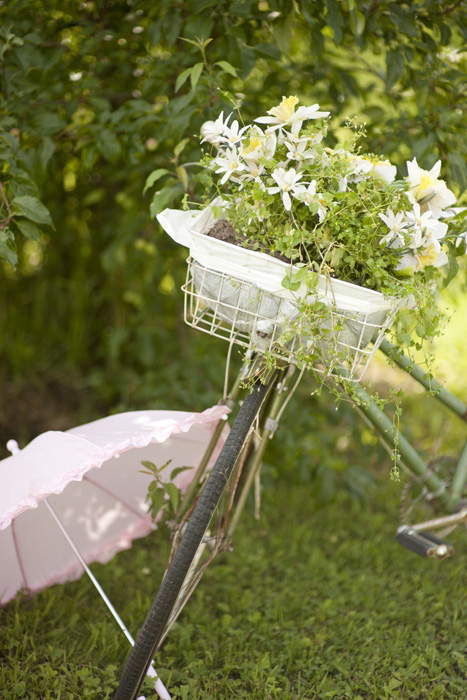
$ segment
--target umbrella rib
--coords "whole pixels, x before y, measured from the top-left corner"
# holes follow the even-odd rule
[[[134,639],[123,622],[107,595],[91,571],[80,551],[76,545],[56,512],[46,497],[44,501],[49,512],[88,576],[117,623],[131,645],[134,646]],[[154,661],[152,661],[150,667],[147,672],[147,675],[156,679],[155,689],[160,698],[171,700],[171,697],[167,691],[154,666]]]
[[[25,571],[21,555],[19,549],[17,540],[16,529],[16,524],[15,520],[12,520],[11,525],[12,530],[13,542],[21,574],[23,582],[24,587],[29,590],[25,573]]]
[[[131,512],[142,520],[146,519],[147,514],[143,514],[136,509],[132,506],[127,503],[120,497],[115,494],[107,488],[103,486],[97,482],[91,479],[85,474],[82,479],[86,481],[102,491],[120,503]]]

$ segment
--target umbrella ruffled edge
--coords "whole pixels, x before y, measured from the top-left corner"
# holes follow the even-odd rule
[[[149,513],[146,518],[143,515],[141,521],[131,530],[127,530],[106,543],[104,548],[101,547],[86,553],[86,562],[88,566],[95,563],[105,565],[119,552],[131,549],[134,540],[145,537],[156,528]],[[18,589],[13,593],[7,597],[1,599],[0,604],[0,609],[17,597],[21,590],[27,596],[31,598],[47,588],[57,584],[63,584],[79,580],[83,574],[84,570],[82,565],[77,558],[74,563],[69,565],[40,585],[31,587],[25,587]]]
[[[34,496],[22,500],[0,517],[0,530],[5,529],[10,526],[12,521],[26,510],[36,508],[43,499],[52,494],[60,494],[71,481],[81,481],[86,473],[93,468],[100,468],[104,463],[130,449],[146,447],[152,442],[164,443],[174,434],[181,432],[186,433],[195,425],[208,423],[225,419],[230,411],[228,407],[221,405],[211,407],[199,413],[189,413],[186,419],[180,422],[174,422],[171,426],[164,421],[165,425],[155,428],[150,434],[137,436],[117,443],[110,443],[104,447],[97,447],[94,455],[83,463],[78,470],[69,471],[40,488]]]

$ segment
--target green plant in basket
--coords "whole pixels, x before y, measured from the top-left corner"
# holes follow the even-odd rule
[[[237,245],[278,257],[291,263],[281,285],[295,294],[303,313],[317,314],[300,290],[305,290],[307,298],[321,276],[330,281],[335,279],[378,292],[388,298],[405,299],[405,310],[400,313],[395,328],[399,343],[418,343],[418,338],[433,337],[438,331],[440,315],[435,309],[435,292],[453,277],[457,269],[456,257],[465,251],[464,212],[452,210],[457,198],[440,178],[440,160],[429,171],[421,168],[415,158],[407,163],[407,175],[397,180],[396,167],[387,160],[363,151],[364,129],[347,130],[351,135],[347,141],[332,148],[326,146],[330,115],[317,106],[298,106],[298,97],[290,96],[248,125],[223,112],[215,121],[206,122],[201,129],[202,143],[212,145],[201,160],[209,175],[205,205],[210,207],[215,217],[228,221],[234,231]],[[409,335],[414,329],[418,337],[414,342]]]

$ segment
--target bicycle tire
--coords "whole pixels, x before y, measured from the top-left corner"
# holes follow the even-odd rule
[[[275,378],[267,384],[256,382],[243,401],[231,430],[197,502],[175,554],[137,637],[126,663],[119,685],[114,695],[114,700],[135,700],[163,633],[168,618],[176,602],[179,592],[182,587],[188,571],[224,490],[232,471],[266,395]]]

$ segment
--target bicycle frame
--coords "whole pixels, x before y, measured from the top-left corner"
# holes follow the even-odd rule
[[[457,462],[452,479],[449,484],[444,483],[420,455],[405,436],[395,427],[392,421],[378,406],[361,384],[354,383],[354,395],[357,400],[357,407],[376,432],[378,436],[389,452],[396,455],[397,464],[423,484],[431,495],[432,499],[437,499],[447,515],[413,526],[420,529],[437,528],[467,520],[467,507],[455,513],[467,481],[467,438]],[[241,492],[230,520],[227,533],[230,538],[236,526],[254,480],[257,475],[267,442],[272,437],[278,426],[278,420],[288,399],[285,395],[291,374],[291,366],[270,398],[270,404],[264,414],[262,431],[257,433],[254,453],[250,460],[248,471]],[[413,362],[388,341],[384,338],[379,349],[404,371],[418,382],[435,398],[460,419],[467,423],[467,405],[442,386],[429,374]],[[237,394],[241,382],[246,375],[243,367],[234,384],[233,389],[226,402],[231,404]]]
[[[361,402],[360,408],[366,417],[375,428],[383,441],[399,454],[398,461],[400,465],[421,480],[433,497],[438,499],[448,513],[453,513],[458,504],[467,480],[467,438],[464,444],[450,484],[445,486],[404,436],[394,428],[391,421],[378,407],[361,385],[355,385],[356,393]],[[384,339],[379,347],[381,351],[421,385],[440,402],[460,419],[467,423],[467,405],[443,387],[430,375],[406,356],[388,341]]]

